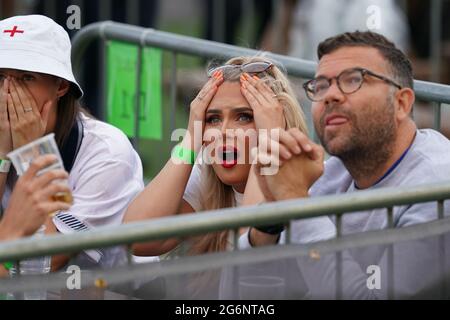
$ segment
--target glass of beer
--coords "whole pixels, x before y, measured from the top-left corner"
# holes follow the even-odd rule
[[[60,169],[64,170],[63,162],[55,140],[54,133],[52,133],[19,148],[9,153],[8,156],[12,162],[19,176],[23,175],[30,165],[33,160],[40,156],[48,154],[53,154],[57,156],[57,161],[51,165],[38,172],[38,175],[51,170]],[[52,196],[52,200],[57,201],[62,201],[71,204],[73,203],[72,193],[62,192]],[[67,179],[62,180],[57,180],[58,183],[68,183]]]

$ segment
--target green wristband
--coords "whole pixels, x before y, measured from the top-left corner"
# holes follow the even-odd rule
[[[7,271],[8,269],[8,271],[14,267],[14,263],[10,262],[5,262],[4,264],[3,262],[3,266]]]
[[[173,158],[175,158],[183,161],[184,163],[192,165],[194,164],[197,157],[197,155],[194,151],[184,148],[180,145],[176,145],[173,149],[171,154]]]

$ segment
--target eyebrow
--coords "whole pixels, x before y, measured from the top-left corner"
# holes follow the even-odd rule
[[[247,107],[236,107],[238,108],[233,108],[231,111],[234,113],[249,112],[253,112],[253,110],[251,108]],[[218,109],[211,109],[206,112],[208,114],[222,114],[222,111]]]
[[[369,71],[367,68],[357,65],[359,66],[355,66],[344,69],[339,72],[336,76],[340,74],[345,71],[356,69],[366,69]],[[325,75],[321,74],[317,74],[319,75],[315,75],[314,79],[318,78],[322,78],[331,79]]]

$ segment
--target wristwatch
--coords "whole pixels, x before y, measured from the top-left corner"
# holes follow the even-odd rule
[[[11,163],[11,161],[4,159],[0,159],[0,173],[8,173],[10,169]]]

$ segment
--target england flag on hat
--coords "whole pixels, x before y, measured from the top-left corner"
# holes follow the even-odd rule
[[[65,79],[73,84],[77,90],[80,97],[83,95],[83,91],[75,79],[72,69],[71,60],[71,44],[70,39],[66,31],[59,25],[50,18],[40,15],[28,15],[26,16],[17,16],[6,19],[0,21],[0,68],[13,69],[47,74],[56,76]]]

